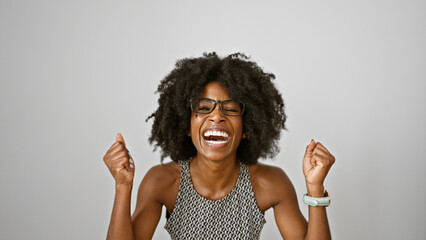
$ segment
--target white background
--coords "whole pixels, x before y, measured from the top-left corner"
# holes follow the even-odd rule
[[[215,51],[222,56],[241,51],[248,55],[268,72],[274,73],[277,78],[275,82],[282,94],[286,105],[288,131],[282,133],[280,154],[268,163],[282,167],[286,171],[296,188],[302,212],[307,216],[307,208],[300,200],[306,191],[301,166],[304,151],[311,138],[323,143],[337,159],[324,184],[334,199],[327,210],[333,239],[426,239],[426,199],[426,149],[426,96],[426,3],[422,1],[393,0],[323,1],[109,1],[45,1],[0,0],[0,7],[0,209],[0,239],[105,239],[114,200],[114,181],[101,158],[114,142],[116,133],[121,131],[136,162],[136,173],[132,199],[132,214],[135,205],[137,188],[146,171],[159,162],[159,156],[147,142],[152,122],[144,121],[156,108],[158,95],[153,94],[159,82],[174,66],[175,60],[186,57],[198,57],[204,52]],[[260,239],[281,239],[270,210],[266,214],[267,222]],[[167,239],[164,212],[155,234],[154,239]]]

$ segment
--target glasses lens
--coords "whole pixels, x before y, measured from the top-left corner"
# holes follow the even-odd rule
[[[232,101],[226,101],[222,102],[222,110],[224,114],[232,116],[237,116],[242,115],[244,108],[243,104],[239,102],[230,100]]]
[[[214,102],[206,99],[197,99],[193,101],[192,102],[192,110],[197,113],[209,113],[211,112],[213,107],[214,107]]]

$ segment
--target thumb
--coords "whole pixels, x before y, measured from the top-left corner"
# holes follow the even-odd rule
[[[119,142],[123,143],[124,147],[125,146],[125,142],[123,136],[122,137],[121,133],[117,133],[116,137],[116,141]]]
[[[312,157],[312,153],[315,147],[315,142],[312,138],[311,141],[307,147],[305,153],[305,158],[308,157],[308,158]]]

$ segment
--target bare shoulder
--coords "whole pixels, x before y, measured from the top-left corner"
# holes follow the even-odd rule
[[[150,168],[142,180],[139,188],[139,192],[145,194],[153,194],[156,200],[164,205],[167,201],[167,199],[174,195],[177,195],[180,179],[180,169],[179,164],[175,162],[169,163],[156,165]]]
[[[294,189],[292,184],[286,173],[282,169],[278,167],[260,163],[250,165],[249,169],[251,181],[254,193],[260,209],[264,211],[274,206],[283,200],[287,196],[294,194]]]
[[[174,162],[170,162],[170,163],[163,164],[159,164],[154,166],[150,169],[149,169],[144,178],[159,184],[169,181],[172,181],[180,177],[180,168],[178,163]]]
[[[274,186],[278,184],[284,184],[289,182],[290,181],[287,176],[285,172],[281,168],[274,166],[269,165],[260,163],[255,163],[257,164],[250,165],[250,177],[253,181],[260,182],[266,184],[266,186],[264,187]]]

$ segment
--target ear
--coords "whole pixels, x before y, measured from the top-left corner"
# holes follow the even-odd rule
[[[243,132],[242,139],[246,139],[246,134],[244,133]]]
[[[187,136],[190,137],[191,137],[191,133],[192,132],[188,131]]]

